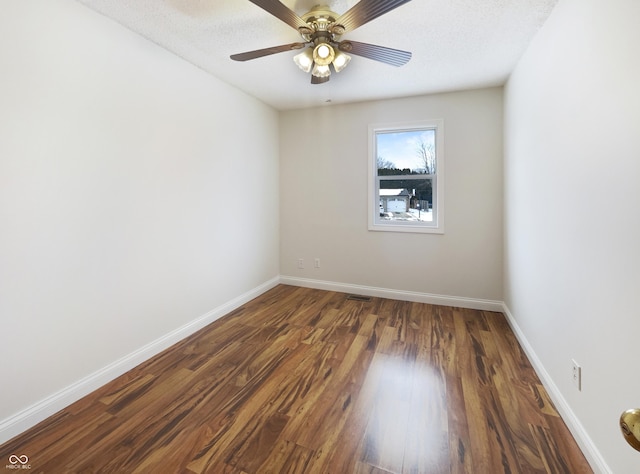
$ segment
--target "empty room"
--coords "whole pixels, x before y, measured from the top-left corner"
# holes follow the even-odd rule
[[[0,470],[37,472],[262,473],[499,473],[640,473],[640,385],[635,352],[640,325],[637,297],[640,286],[640,3],[636,0],[510,0],[506,1],[364,0],[176,0],[121,2],[102,0],[1,0],[0,19]]]

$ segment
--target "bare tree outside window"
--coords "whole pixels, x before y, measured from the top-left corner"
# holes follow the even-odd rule
[[[436,161],[435,146],[431,143],[427,143],[424,139],[419,142],[417,146],[416,151],[419,161],[420,168],[424,169],[426,174],[435,174],[436,170]]]
[[[394,163],[386,159],[379,155],[377,157],[377,168],[380,169],[393,169],[396,167]]]

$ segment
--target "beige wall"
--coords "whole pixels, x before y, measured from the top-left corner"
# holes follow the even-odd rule
[[[502,88],[464,92],[282,112],[280,116],[281,167],[281,274],[293,281],[301,279],[464,298],[502,301]],[[414,121],[443,118],[444,129],[446,181],[445,186],[445,235],[409,234],[367,231],[367,194],[368,124]],[[321,269],[313,268],[313,258],[321,258]],[[304,258],[306,266],[303,270],[297,268],[298,258]]]
[[[635,0],[561,0],[520,63],[505,88],[505,302],[534,353],[561,410],[590,453],[599,471],[621,473],[640,472],[640,456],[623,441],[617,422],[622,410],[640,406],[640,380],[636,353],[640,328],[638,297],[640,286],[640,187],[637,182],[640,175],[640,57],[636,48],[640,43],[640,3]],[[583,366],[582,392],[572,386],[571,358]]]
[[[0,436],[15,434],[11,424],[44,399],[49,410],[68,400],[61,391],[80,384],[80,392],[88,387],[85,377],[106,371],[105,377],[126,366],[117,363],[156,340],[278,277],[278,114],[272,109],[225,84],[118,25],[76,3],[66,0],[3,0],[0,18],[0,326]]]

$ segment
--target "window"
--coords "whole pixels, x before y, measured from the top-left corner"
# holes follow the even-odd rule
[[[370,149],[369,166],[369,230],[384,231],[433,233],[444,233],[443,216],[444,177],[443,154],[443,122],[439,120],[397,125],[370,125],[369,130]]]

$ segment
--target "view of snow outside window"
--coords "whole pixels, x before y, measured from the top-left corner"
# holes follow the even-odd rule
[[[377,175],[380,221],[402,221],[433,222],[433,214],[434,180],[436,172],[435,129],[417,129],[419,130],[389,131],[376,131],[376,145]]]

